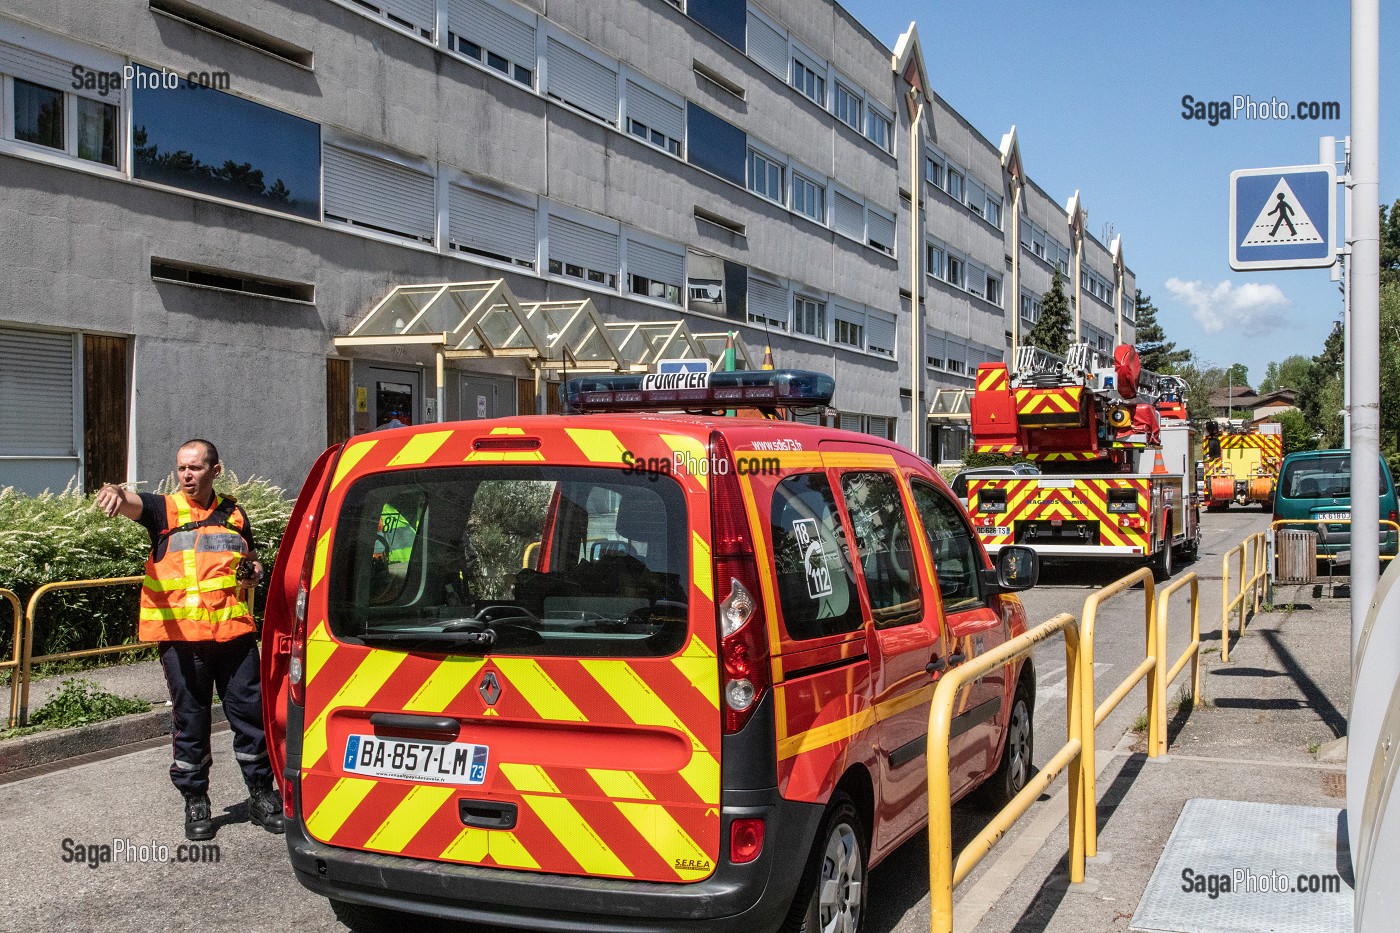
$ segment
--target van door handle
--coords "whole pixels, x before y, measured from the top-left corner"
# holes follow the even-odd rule
[[[516,824],[518,811],[516,804],[482,800],[460,799],[459,804],[459,816],[464,825],[476,828],[506,830],[513,829]]]
[[[926,667],[926,672],[932,675],[944,671],[951,666],[956,666],[962,663],[966,660],[966,655],[960,652],[951,654],[945,658],[934,655]]]
[[[378,712],[370,716],[370,724],[377,729],[398,732],[426,733],[455,738],[460,734],[460,723],[456,718],[437,716],[424,716],[408,714]]]

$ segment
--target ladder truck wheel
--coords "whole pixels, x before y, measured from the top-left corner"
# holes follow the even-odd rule
[[[1158,582],[1166,582],[1171,578],[1174,568],[1173,548],[1169,537],[1162,541],[1162,547],[1152,559],[1150,563],[1154,578]]]

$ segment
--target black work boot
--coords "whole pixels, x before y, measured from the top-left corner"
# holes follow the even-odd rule
[[[194,841],[203,841],[213,839],[216,831],[211,816],[211,805],[207,794],[190,794],[185,796],[185,832],[187,839]]]
[[[282,834],[285,830],[285,821],[281,799],[271,783],[250,787],[250,796],[247,804],[250,821],[275,834]]]

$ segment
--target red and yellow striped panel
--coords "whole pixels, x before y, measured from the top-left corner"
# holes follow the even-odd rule
[[[985,392],[1006,391],[1009,386],[1009,373],[1005,364],[997,363],[984,363],[979,365],[976,380],[976,392]]]
[[[1024,421],[1030,416],[1057,415],[1072,415],[1078,417],[1084,390],[1083,386],[1068,386],[1044,388],[1024,387],[1015,389],[1014,394],[1017,415]]]
[[[1145,514],[1141,528],[1122,527],[1123,515],[1110,512],[1107,504],[1108,488],[1136,488],[1144,506],[1150,499],[1150,481],[1145,479],[1107,479],[1078,479],[1069,488],[1041,488],[1037,479],[976,481],[969,484],[969,509],[978,525],[980,538],[986,544],[1009,544],[1013,542],[1014,522],[1059,520],[1068,523],[1083,521],[1097,522],[1100,534],[1100,543],[1113,546],[1144,547],[1150,532]],[[977,494],[990,485],[1007,489],[1007,508],[1004,514],[980,515],[971,496],[975,488]],[[995,527],[991,535],[980,530],[985,527]]]
[[[1026,455],[1029,460],[1041,462],[1086,462],[1106,458],[1108,455],[1106,451],[1094,452],[1070,451],[1072,452],[1028,452]]]
[[[609,659],[454,656],[379,650],[336,641],[327,627],[329,545],[335,536],[334,520],[354,479],[368,472],[481,462],[509,462],[623,466],[627,456],[652,462],[671,461],[676,451],[698,456],[705,450],[708,428],[662,435],[632,420],[593,418],[566,428],[556,419],[523,418],[490,431],[540,439],[534,450],[474,450],[481,429],[447,428],[358,439],[348,445],[335,472],[313,561],[300,801],[310,835],[331,845],[424,859],[555,873],[669,882],[694,881],[711,875],[720,852],[719,676],[714,625],[697,625],[680,653],[668,658]],[[459,740],[489,747],[488,768],[483,785],[451,786],[361,777],[345,771],[342,760],[349,736],[374,734],[368,716],[379,711],[445,714],[462,722]],[[710,517],[704,477],[676,470],[689,505],[692,528],[689,602],[693,619],[714,619],[709,549],[704,546]],[[458,806],[463,799],[515,805],[518,821],[510,831],[465,827]],[[489,671],[501,687],[498,701],[489,705],[478,688]]]
[[[1015,443],[1007,444],[997,444],[974,442],[974,451],[980,453],[988,453],[1007,454],[1019,452],[1021,446]]]

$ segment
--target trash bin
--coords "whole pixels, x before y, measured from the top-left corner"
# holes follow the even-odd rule
[[[1317,534],[1314,530],[1284,528],[1277,531],[1276,548],[1275,584],[1308,584],[1316,582],[1317,544]]]

